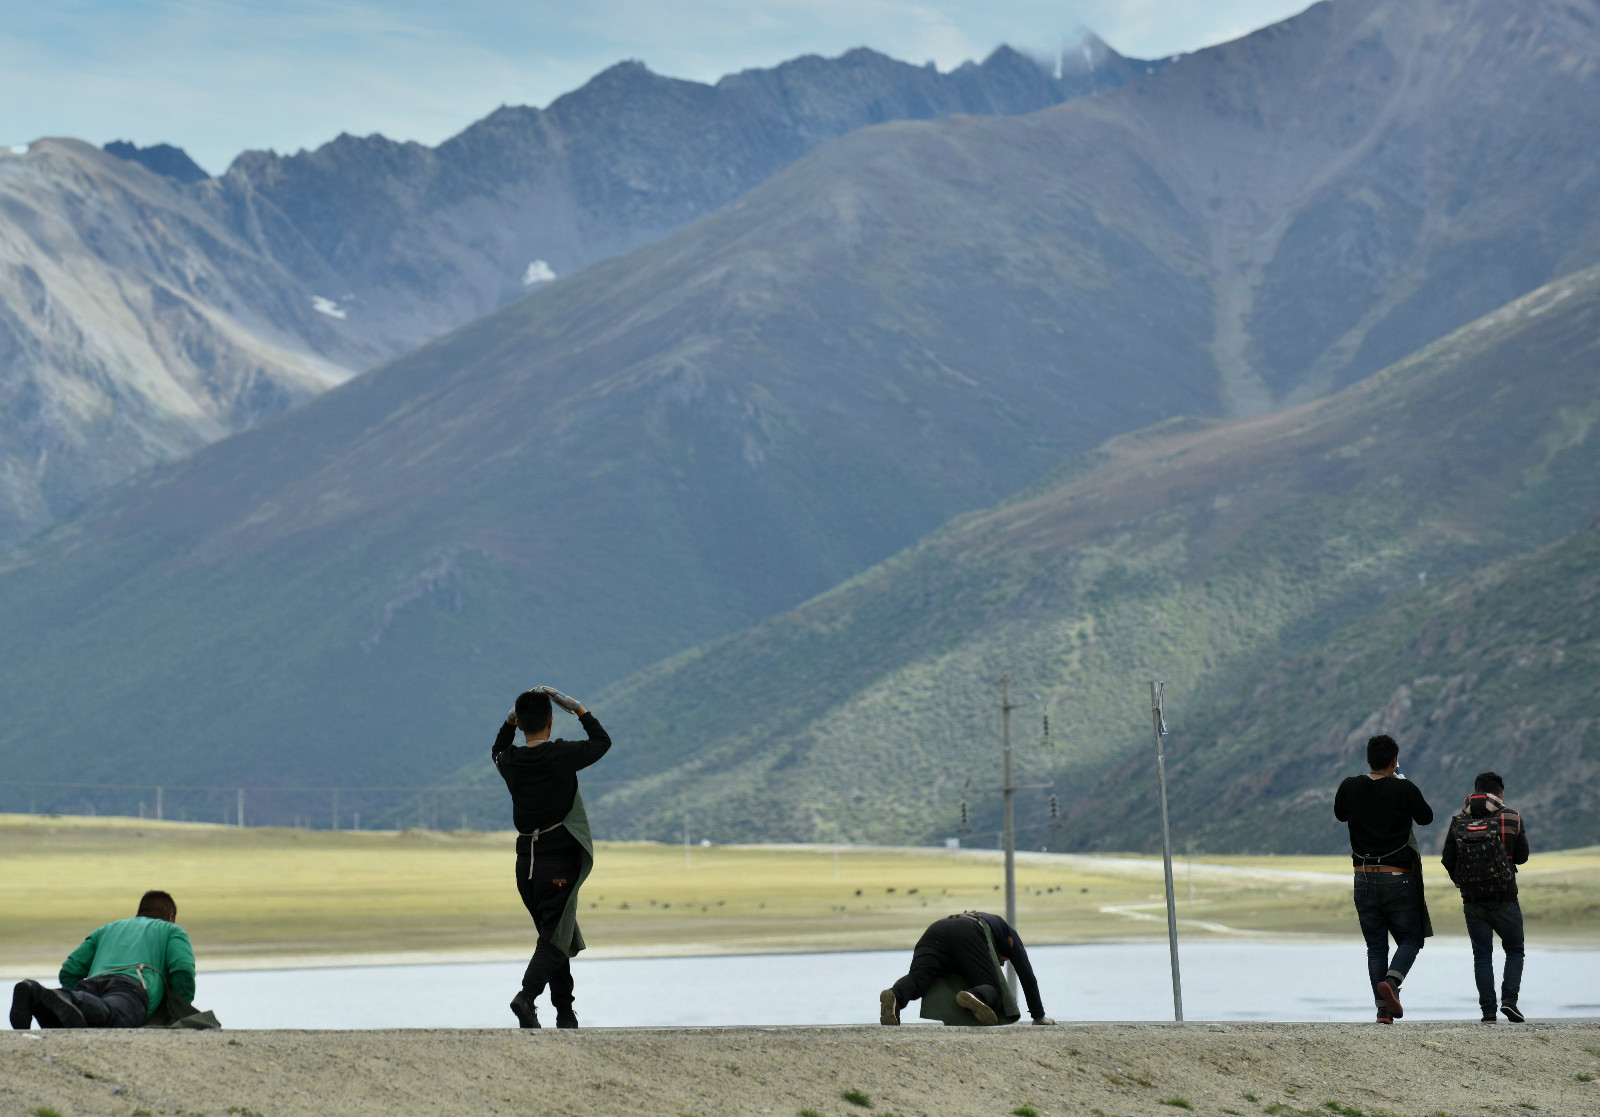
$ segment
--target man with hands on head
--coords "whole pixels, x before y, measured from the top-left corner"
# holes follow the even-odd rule
[[[535,924],[538,939],[519,992],[509,1005],[522,1028],[540,1028],[534,1000],[548,985],[558,1028],[575,1028],[579,1025],[573,1008],[574,983],[569,960],[586,946],[577,925],[578,891],[593,867],[593,844],[576,773],[599,760],[610,749],[611,739],[595,717],[576,700],[548,686],[537,686],[519,695],[496,736],[491,755],[511,794],[515,827],[518,831],[516,873],[518,891]],[[553,705],[577,716],[588,737],[584,740],[551,739]],[[521,747],[514,742],[519,728],[525,738]]]

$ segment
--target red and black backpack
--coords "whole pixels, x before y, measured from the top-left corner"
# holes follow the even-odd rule
[[[1456,844],[1457,853],[1453,878],[1466,902],[1486,902],[1510,897],[1514,888],[1514,874],[1505,840],[1506,830],[1504,812],[1497,812],[1481,819],[1465,814],[1456,815],[1451,822],[1451,832]]]

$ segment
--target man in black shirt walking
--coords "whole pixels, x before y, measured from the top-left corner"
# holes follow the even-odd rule
[[[1367,948],[1369,975],[1377,1006],[1377,1021],[1387,1025],[1404,1014],[1397,992],[1432,929],[1423,895],[1420,854],[1411,826],[1431,824],[1434,813],[1418,788],[1398,772],[1398,744],[1388,735],[1371,737],[1367,743],[1368,775],[1349,777],[1341,783],[1334,801],[1335,818],[1348,824],[1354,867],[1354,902]],[[1397,941],[1394,956],[1389,955],[1389,935]]]
[[[573,1008],[574,984],[569,960],[586,946],[577,925],[578,891],[593,867],[593,845],[576,773],[599,760],[610,748],[611,740],[596,718],[577,701],[549,687],[536,687],[518,696],[515,705],[497,734],[491,755],[512,796],[514,820],[518,832],[516,872],[517,888],[538,932],[537,946],[524,974],[522,989],[509,1005],[523,1028],[539,1028],[534,1000],[548,985],[558,1028],[575,1028],[579,1025]],[[577,716],[588,735],[586,741],[551,740],[552,703]],[[524,733],[524,746],[514,746],[517,729]]]

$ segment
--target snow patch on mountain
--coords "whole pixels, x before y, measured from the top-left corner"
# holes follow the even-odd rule
[[[557,278],[555,273],[544,259],[537,259],[529,263],[522,278],[522,285],[531,286]]]

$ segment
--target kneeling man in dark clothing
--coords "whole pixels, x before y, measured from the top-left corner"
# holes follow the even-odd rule
[[[880,994],[880,1024],[899,1025],[901,1011],[913,1000],[923,1000],[922,1016],[950,1023],[956,1014],[929,1003],[929,993],[945,983],[957,987],[953,1003],[984,1025],[1014,1022],[1021,1017],[1003,967],[1009,959],[1023,987],[1033,1024],[1054,1024],[1045,1014],[1035,975],[1020,936],[1004,918],[990,913],[968,912],[939,919],[927,929],[915,946],[909,972]]]
[[[14,1029],[28,1029],[35,1018],[43,1028],[141,1028],[169,994],[186,1003],[195,996],[195,959],[187,933],[176,924],[176,904],[167,892],[150,890],[142,897],[135,917],[106,924],[94,930],[61,966],[59,991],[27,979],[15,986],[9,1021]]]
[[[520,897],[533,919],[538,936],[536,948],[526,970],[521,990],[509,1005],[523,1028],[539,1028],[534,999],[548,986],[558,1028],[577,1028],[570,959],[586,947],[576,921],[579,889],[593,868],[593,844],[576,773],[602,758],[611,747],[611,739],[594,716],[575,700],[549,687],[537,687],[518,696],[492,747],[492,759],[511,793],[517,836],[516,879]],[[551,740],[552,703],[577,716],[588,735],[586,741]],[[524,747],[514,746],[517,728],[524,732]]]
[[[1430,825],[1434,813],[1418,788],[1398,772],[1398,744],[1388,735],[1370,737],[1367,747],[1369,774],[1349,777],[1341,783],[1334,801],[1334,817],[1348,824],[1354,867],[1354,901],[1367,950],[1369,977],[1377,1007],[1377,1022],[1388,1025],[1404,1014],[1397,992],[1432,929],[1423,892],[1420,855],[1412,824]],[[1397,947],[1391,959],[1388,947],[1391,934]]]

